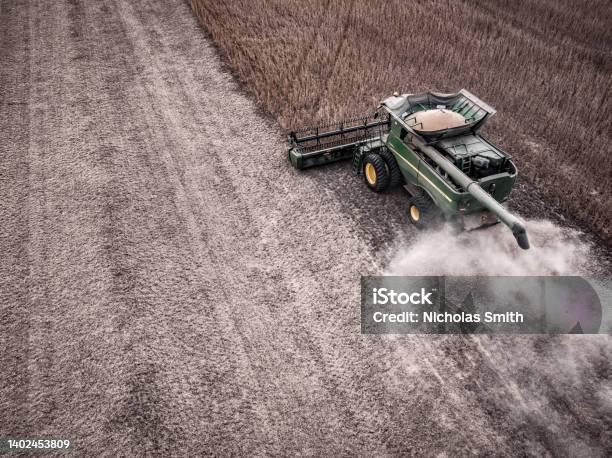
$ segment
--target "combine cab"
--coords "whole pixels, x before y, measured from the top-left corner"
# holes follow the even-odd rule
[[[363,175],[366,185],[376,192],[382,192],[401,183],[411,196],[408,203],[410,221],[419,228],[427,228],[442,216],[468,230],[501,222],[509,227],[521,248],[528,249],[529,243],[523,223],[501,205],[509,196],[517,175],[517,168],[507,154],[480,135],[478,130],[495,110],[465,89],[456,94],[431,93],[395,95],[384,100],[375,113],[333,124],[303,129],[289,134],[289,159],[294,167],[301,169],[345,159],[352,159],[354,172]]]

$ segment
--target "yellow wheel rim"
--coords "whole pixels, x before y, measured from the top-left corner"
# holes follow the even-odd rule
[[[410,214],[412,218],[414,221],[418,221],[420,218],[420,212],[418,208],[414,205],[411,205],[410,210]]]
[[[369,184],[374,185],[376,182],[376,172],[374,167],[371,163],[367,163],[365,167],[365,172],[366,178]]]

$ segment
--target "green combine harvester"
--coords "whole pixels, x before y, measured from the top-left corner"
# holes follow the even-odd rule
[[[501,222],[510,228],[520,247],[528,250],[529,243],[524,223],[501,205],[508,197],[515,183],[517,168],[509,156],[477,132],[487,119],[497,111],[469,92],[464,89],[455,94],[427,93],[395,95],[384,100],[374,113],[330,124],[302,129],[289,134],[289,160],[295,168],[302,169],[351,158],[355,173],[363,175],[366,185],[377,193],[402,184],[410,195],[408,210],[410,220],[419,229],[430,227],[442,217],[466,230],[489,226]]]

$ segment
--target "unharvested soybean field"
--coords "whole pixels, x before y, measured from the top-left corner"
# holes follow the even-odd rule
[[[500,110],[484,131],[517,159],[521,172],[566,218],[594,231],[610,244],[612,240],[612,137],[610,129],[612,122],[612,3],[604,0],[560,1],[523,0],[515,2],[467,0],[374,2],[363,0],[322,1],[314,0],[233,0],[225,2],[191,0],[192,7],[236,73],[260,105],[286,129],[371,110],[381,99],[396,91],[412,93],[427,90],[454,92],[465,87]]]

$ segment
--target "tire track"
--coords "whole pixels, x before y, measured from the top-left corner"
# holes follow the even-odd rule
[[[0,166],[0,250],[3,260],[0,264],[0,351],[0,410],[6,418],[14,418],[13,422],[1,429],[6,433],[15,434],[27,428],[27,420],[23,414],[23,409],[27,408],[29,376],[27,369],[30,348],[21,346],[22,342],[28,341],[30,328],[28,289],[27,285],[29,273],[28,253],[29,233],[22,229],[28,225],[28,197],[29,163],[27,157],[27,149],[20,147],[29,143],[29,87],[27,83],[30,76],[29,56],[30,48],[30,34],[28,18],[29,7],[23,2],[15,2],[9,5],[0,4],[0,60],[3,64],[0,68],[0,153],[2,159]],[[20,348],[20,351],[3,351],[12,348]],[[8,18],[18,18],[14,23]]]

